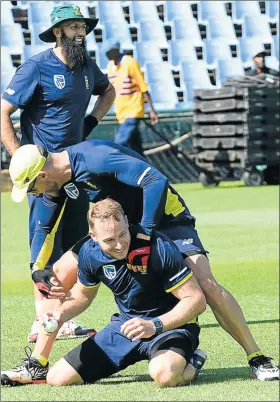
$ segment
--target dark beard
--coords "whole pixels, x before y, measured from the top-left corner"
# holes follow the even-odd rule
[[[82,44],[77,44],[74,40],[67,38],[63,31],[61,40],[62,44],[62,53],[63,55],[66,59],[69,66],[74,69],[78,69],[86,65],[88,56],[86,49],[86,40],[84,37]]]

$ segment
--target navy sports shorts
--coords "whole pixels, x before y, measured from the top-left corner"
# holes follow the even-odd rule
[[[207,255],[208,251],[204,249],[204,247],[193,224],[191,223],[176,223],[168,225],[170,226],[163,228],[158,229],[163,233],[166,234],[170,239],[174,241],[177,246],[182,254],[186,257],[198,254],[202,254]]]
[[[131,365],[142,360],[150,360],[158,350],[171,350],[183,356],[188,362],[199,343],[199,335],[200,329],[198,325],[194,323],[184,325],[179,329],[171,330],[152,338],[133,342],[126,337],[120,330],[121,325],[125,322],[118,314],[114,314],[109,324],[94,336],[89,338],[68,353],[64,358],[79,374],[85,383],[91,383],[103,378],[107,377],[122,370]]]

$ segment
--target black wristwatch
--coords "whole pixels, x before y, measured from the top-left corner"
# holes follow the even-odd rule
[[[154,324],[156,332],[155,331],[155,335],[158,335],[162,333],[163,331],[163,324],[159,318],[154,318],[150,320],[154,323]]]

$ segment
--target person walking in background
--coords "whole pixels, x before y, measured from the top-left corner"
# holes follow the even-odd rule
[[[114,141],[118,144],[125,146],[143,155],[141,134],[139,129],[140,119],[144,117],[144,101],[148,103],[150,108],[150,117],[152,124],[158,124],[158,116],[153,107],[147,84],[145,81],[139,65],[133,57],[120,52],[120,43],[113,39],[109,39],[103,46],[103,50],[106,54],[109,60],[107,74],[110,81],[115,86],[116,98],[114,103],[116,116],[120,125],[115,137]]]
[[[55,48],[51,48],[32,57],[19,67],[3,95],[1,105],[1,140],[8,151],[12,156],[21,144],[37,144],[52,152],[59,152],[68,146],[76,144],[84,140],[108,111],[113,103],[115,96],[115,91],[107,78],[92,59],[87,54],[85,36],[92,32],[98,21],[97,19],[84,18],[78,6],[68,4],[59,7],[55,7],[51,14],[51,27],[39,35],[40,39],[44,42],[56,44]],[[51,266],[54,262],[81,238],[87,234],[88,228],[86,217],[89,206],[87,196],[82,197],[77,200],[69,199],[65,208],[64,214],[60,224],[55,224],[52,232],[47,235],[44,242],[40,237],[40,222],[38,218],[39,211],[45,209],[47,213],[51,208],[53,198],[46,196],[38,198],[29,194],[28,199],[30,209],[29,220],[29,242],[32,255],[36,255],[37,259],[31,260],[30,269],[40,269]],[[83,335],[87,334],[89,329],[81,327],[72,321],[63,325],[58,337]],[[20,145],[17,139],[12,123],[11,116],[18,108],[23,109],[20,119],[22,136]],[[28,338],[29,342],[36,342],[39,322],[35,319]],[[43,295],[34,287],[36,314],[39,315]],[[92,95],[97,95],[98,99],[91,113],[84,118]]]
[[[254,63],[256,68],[252,70],[247,71],[246,74],[248,76],[255,76],[262,77],[265,75],[270,75],[274,77],[280,77],[280,75],[279,71],[273,69],[266,66],[265,62],[266,52],[264,51],[260,51],[260,52],[256,54],[253,58]]]

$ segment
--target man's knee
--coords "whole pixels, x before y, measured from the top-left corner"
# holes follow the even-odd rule
[[[47,375],[47,383],[50,385],[55,386],[78,385],[80,385],[84,383],[82,379],[75,369],[63,358],[56,362],[55,364],[49,371]]]
[[[155,382],[162,387],[174,387],[180,384],[182,380],[181,376],[183,369],[176,364],[168,359],[155,359],[150,360],[149,367],[149,373]]]

